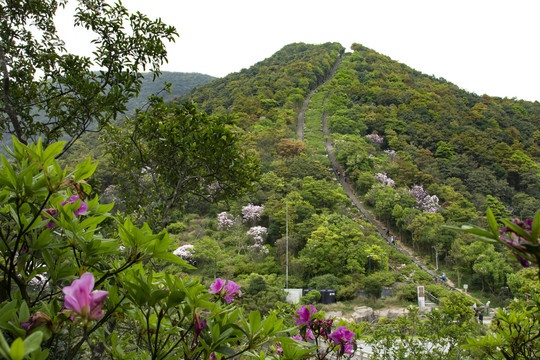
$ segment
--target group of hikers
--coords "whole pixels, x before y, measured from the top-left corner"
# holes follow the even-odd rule
[[[335,171],[336,175],[338,178],[339,179],[342,175],[343,177],[343,179],[346,183],[346,175],[345,171],[343,171],[339,170],[336,166]]]
[[[390,243],[395,246],[397,246],[398,240],[399,240],[398,237],[393,235],[390,239]],[[386,236],[389,236],[389,229],[386,229]]]

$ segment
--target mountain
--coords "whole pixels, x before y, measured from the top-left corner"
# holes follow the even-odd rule
[[[194,88],[199,85],[207,83],[215,79],[213,76],[197,73],[170,72],[164,71],[158,78],[154,79],[151,73],[145,73],[139,96],[130,100],[127,105],[128,113],[133,112],[136,108],[144,106],[149,96],[153,94],[159,94],[163,97],[164,101],[170,101],[186,94]],[[171,93],[163,92],[159,93],[164,88],[164,83],[171,83]]]
[[[197,73],[167,72],[165,70],[158,78],[154,79],[152,73],[144,73],[140,92],[138,97],[130,99],[126,105],[127,109],[125,116],[134,112],[136,108],[142,108],[148,101],[148,97],[154,94],[158,94],[163,97],[164,101],[170,101],[187,93],[197,86],[211,81],[216,78],[208,75]],[[81,138],[82,142],[90,142],[97,146],[98,143],[96,134],[88,133]],[[11,147],[12,141],[10,134],[4,134],[1,144]],[[165,83],[171,84],[170,93],[162,91]],[[75,150],[70,153],[78,153],[80,150]],[[0,151],[3,152],[3,147]]]
[[[350,54],[338,43],[314,45],[300,43],[288,45],[269,58],[239,72],[198,87],[177,101],[193,100],[210,114],[236,113],[238,131],[243,134],[243,146],[261,160],[261,179],[257,193],[230,206],[232,214],[247,202],[265,206],[264,225],[268,227],[266,241],[276,252],[276,259],[282,259],[285,227],[284,210],[286,198],[293,218],[289,224],[289,235],[295,238],[292,255],[296,278],[304,281],[325,275],[346,279],[345,265],[351,261],[367,270],[364,258],[351,255],[342,259],[343,247],[368,246],[385,248],[370,236],[376,230],[363,223],[361,230],[348,223],[347,216],[356,212],[336,188],[337,184],[328,169],[332,167],[324,144],[331,143],[342,174],[346,172],[348,183],[378,220],[404,243],[433,263],[441,264],[457,285],[467,283],[472,291],[488,291],[493,294],[506,284],[506,276],[516,268],[505,259],[510,252],[500,245],[480,244],[469,236],[450,230],[447,226],[474,224],[487,227],[485,215],[488,206],[497,218],[533,218],[540,207],[540,103],[470,93],[443,79],[427,75],[358,44],[354,44]],[[298,114],[305,108],[305,140],[299,141],[297,134]],[[199,205],[192,206],[191,211],[201,215],[213,209]],[[363,249],[363,253],[381,257],[380,252]],[[389,261],[401,262],[399,254],[392,254]],[[335,76],[331,77],[331,67],[339,61]],[[352,241],[353,233],[364,233],[359,239]],[[323,134],[322,121],[327,123],[328,133]]]
[[[401,155],[396,162],[383,169],[400,186],[422,185],[438,196],[444,206],[450,206],[458,201],[465,201],[479,212],[485,211],[488,194],[518,214],[530,216],[540,207],[539,163],[540,155],[540,103],[527,101],[478,95],[464,90],[444,79],[426,75],[363,46],[354,44],[353,53],[345,54],[335,77],[325,88],[328,93],[325,109],[328,113],[331,135],[343,143],[340,159],[360,191],[365,193],[366,187],[358,183],[365,174],[360,170],[370,168],[373,174],[375,164],[371,161],[357,159],[356,147],[365,135],[376,134],[384,138],[379,150],[397,152]],[[254,150],[260,153],[262,159],[271,162],[281,139],[295,137],[292,133],[296,124],[296,115],[309,91],[322,81],[339,54],[343,52],[341,45],[333,43],[321,45],[294,44],[288,45],[271,57],[239,72],[198,87],[184,98],[193,100],[209,113],[229,111],[238,114],[240,127],[248,134],[246,140]]]

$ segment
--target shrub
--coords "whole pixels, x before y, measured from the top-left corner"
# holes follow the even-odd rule
[[[369,276],[364,280],[364,289],[367,294],[376,298],[380,298],[382,291],[382,284],[380,281],[379,277],[373,275],[375,275],[376,274]]]
[[[319,291],[315,290],[311,290],[310,292],[303,296],[302,296],[300,300],[300,304],[306,305],[315,303],[320,300],[321,296],[321,294]]]
[[[350,286],[342,287],[336,294],[336,300],[339,301],[353,300],[356,298],[357,294],[357,289],[355,285],[348,285]]]
[[[314,277],[310,280],[308,284],[310,288],[323,289],[330,288],[334,289],[338,289],[340,286],[340,279],[334,275],[332,274],[327,274],[323,275]]]
[[[401,300],[409,302],[416,302],[417,298],[417,285],[413,284],[408,284],[400,286],[397,289],[397,297]]]
[[[172,234],[178,234],[182,232],[186,229],[186,225],[184,223],[180,222],[174,222],[176,223],[172,223],[167,226],[167,231]]]
[[[430,284],[425,287],[426,291],[428,291],[438,298],[441,299],[447,296],[450,291],[443,285],[434,284]]]

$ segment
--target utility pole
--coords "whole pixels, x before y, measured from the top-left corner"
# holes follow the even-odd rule
[[[288,256],[288,200],[286,200],[286,289],[288,289],[288,267],[289,263]]]
[[[434,247],[436,254],[436,271],[440,270],[439,269],[438,264],[438,248],[436,247]]]

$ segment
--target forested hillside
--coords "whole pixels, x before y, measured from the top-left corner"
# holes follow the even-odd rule
[[[186,94],[198,85],[207,83],[216,78],[209,75],[197,73],[191,73],[169,72],[165,71],[160,74],[160,76],[154,79],[153,75],[145,72],[140,92],[137,97],[130,100],[126,105],[128,114],[132,113],[137,108],[142,108],[148,101],[149,95],[158,95],[163,97],[164,101],[170,101]],[[170,93],[166,91],[163,91],[165,83],[171,84]]]
[[[352,53],[344,54],[336,76],[321,88],[310,104],[312,112],[317,108],[328,116],[328,123],[341,167],[358,193],[365,196],[365,204],[400,238],[434,263],[436,253],[440,263],[456,280],[456,284],[468,283],[475,289],[498,293],[512,270],[503,248],[474,242],[470,237],[447,229],[445,225],[475,224],[484,225],[486,208],[490,207],[497,217],[532,218],[540,206],[539,155],[538,140],[540,136],[540,104],[513,99],[503,99],[469,93],[443,79],[428,76],[355,43]],[[341,277],[338,287],[346,273],[357,275],[367,271],[366,257],[354,259],[358,266],[347,265],[349,254],[333,265],[326,255],[334,249],[341,254],[357,245],[367,243],[362,239],[354,240],[346,235],[347,219],[347,201],[328,170],[330,164],[320,147],[323,139],[321,133],[319,149],[308,139],[303,143],[295,139],[296,117],[305,96],[321,82],[343,49],[339,44],[309,45],[291,43],[273,56],[249,68],[197,88],[179,101],[192,100],[210,114],[231,113],[236,115],[244,146],[260,159],[262,171],[256,194],[233,205],[218,208],[240,216],[240,206],[252,203],[265,207],[261,222],[269,228],[264,242],[281,257],[284,233],[284,199],[288,199],[292,218],[289,230],[293,238],[293,274],[302,280],[299,285],[306,285],[313,276],[324,275]],[[202,216],[206,213],[198,206],[192,210]],[[335,244],[324,251],[322,245],[330,243]],[[353,287],[363,286],[359,279]],[[272,258],[282,263],[284,258]]]

